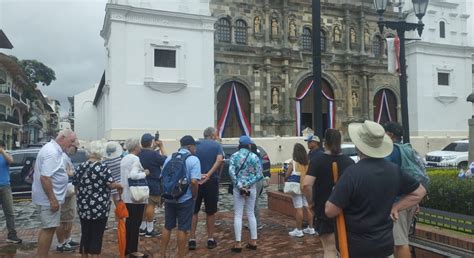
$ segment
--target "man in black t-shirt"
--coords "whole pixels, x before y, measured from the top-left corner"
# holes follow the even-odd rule
[[[367,120],[363,123],[354,123],[349,125],[349,135],[357,149],[361,160],[356,164],[347,168],[335,187],[333,192],[326,203],[325,212],[328,217],[332,218],[343,212],[345,217],[350,258],[365,257],[385,257],[392,254],[394,243],[392,229],[398,218],[398,212],[419,203],[426,193],[425,189],[414,179],[402,173],[398,166],[384,159],[384,157],[391,153],[393,148],[392,142],[385,132],[382,126],[374,122]],[[399,202],[394,204],[395,196],[402,196]]]
[[[323,150],[321,147],[321,143],[319,137],[316,135],[311,134],[307,136],[305,140],[307,143],[307,145],[309,150],[308,157],[310,161],[315,158],[318,157],[319,157],[323,154]]]

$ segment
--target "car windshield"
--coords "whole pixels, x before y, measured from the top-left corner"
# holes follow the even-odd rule
[[[455,142],[451,143],[441,150],[446,151],[463,152],[467,152],[468,150],[468,143],[458,143]]]
[[[343,147],[341,150],[341,151],[344,155],[351,156],[357,156],[357,152],[355,148],[356,147]]]

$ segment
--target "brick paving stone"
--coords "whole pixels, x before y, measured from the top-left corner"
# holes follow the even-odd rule
[[[321,243],[318,236],[306,236],[302,238],[293,238],[288,236],[288,232],[293,229],[294,219],[280,214],[277,214],[266,209],[261,209],[261,216],[262,222],[266,225],[263,229],[259,231],[258,239],[258,250],[256,251],[245,249],[239,254],[232,253],[230,249],[233,245],[234,241],[233,226],[233,213],[228,211],[216,213],[217,220],[222,221],[220,225],[216,226],[216,233],[215,238],[217,242],[217,247],[211,250],[207,249],[207,235],[204,222],[205,214],[201,212],[200,215],[201,220],[198,225],[197,236],[197,249],[188,253],[188,257],[323,257],[323,252]],[[18,234],[25,242],[21,245],[13,245],[5,243],[6,231],[3,227],[0,236],[0,258],[6,257],[34,257],[39,229],[35,228],[19,229]],[[109,229],[105,231],[101,257],[117,257],[117,248],[116,233],[113,228],[113,222],[108,222]],[[141,238],[139,245],[139,250],[153,257],[158,257],[160,249],[160,241],[161,237],[153,238]],[[170,257],[175,257],[177,253],[176,232],[173,231],[167,254]],[[50,250],[50,257],[80,257],[79,252],[71,253],[59,253],[55,251],[55,242]],[[73,232],[73,237],[76,241],[80,239],[79,224],[76,223]],[[249,241],[249,231],[244,228],[242,232],[243,246]],[[158,223],[163,222],[163,213],[158,214]],[[246,220],[244,217],[244,225]]]

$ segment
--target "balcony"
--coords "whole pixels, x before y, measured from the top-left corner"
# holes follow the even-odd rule
[[[19,119],[10,115],[0,114],[0,123],[8,123],[16,125],[20,125],[19,120]]]

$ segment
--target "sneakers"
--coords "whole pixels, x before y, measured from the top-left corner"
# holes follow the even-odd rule
[[[56,251],[63,253],[64,252],[72,252],[75,250],[67,243],[66,243],[62,245],[58,245],[56,248]]]
[[[159,236],[161,235],[161,232],[153,230],[150,232],[146,231],[145,236],[147,238],[149,238]]]
[[[188,249],[191,250],[195,250],[196,248],[196,241],[194,240],[189,240],[188,243]]]
[[[264,229],[262,228],[266,225],[265,224],[261,224],[257,226],[257,230],[259,230]]]
[[[316,234],[316,232],[314,228],[310,228],[309,225],[307,228],[303,229],[303,233],[305,234],[314,235]]]
[[[289,235],[293,237],[303,237],[304,235],[303,230],[298,230],[296,227],[294,230],[289,232]]]
[[[12,237],[8,237],[6,240],[7,243],[19,244],[22,243],[22,239],[21,239],[16,236],[10,236]]]
[[[207,248],[209,249],[213,249],[217,246],[217,242],[213,239],[211,239],[207,241]]]
[[[139,236],[145,236],[146,233],[146,229],[139,229]]]
[[[71,239],[70,239],[66,242],[70,247],[75,248],[73,247],[77,247],[81,244],[77,242],[76,242]]]

